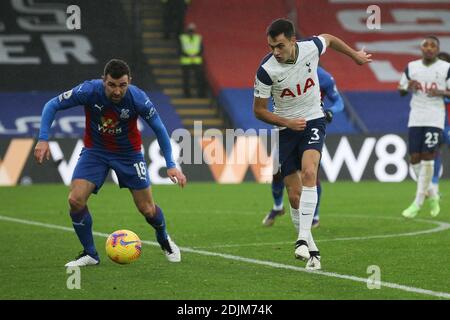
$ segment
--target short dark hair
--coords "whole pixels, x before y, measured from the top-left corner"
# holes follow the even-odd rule
[[[440,46],[440,42],[438,38],[436,36],[432,35],[429,35],[424,38],[425,39],[432,39],[436,41],[438,45],[439,46]]]
[[[437,56],[438,58],[447,62],[450,62],[450,54],[446,52],[440,52]]]
[[[128,65],[125,61],[118,59],[112,59],[105,65],[104,72],[104,76],[105,78],[108,74],[109,75],[114,79],[118,79],[127,74],[130,79],[131,77],[131,73],[130,69]]]
[[[267,29],[266,34],[272,38],[274,38],[281,34],[284,34],[286,38],[290,38],[296,35],[295,34],[293,23],[290,20],[281,18],[276,20],[275,20],[271,23]]]

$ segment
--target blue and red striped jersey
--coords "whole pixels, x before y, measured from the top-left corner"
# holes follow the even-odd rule
[[[48,141],[50,128],[57,111],[83,105],[86,117],[86,126],[84,140],[85,147],[105,151],[116,152],[124,154],[131,152],[141,152],[142,138],[137,126],[137,120],[139,116],[153,129],[165,159],[167,168],[175,167],[169,135],[154,106],[144,91],[133,85],[129,85],[127,92],[119,103],[115,104],[106,97],[104,85],[101,79],[86,81],[72,89],[63,93],[47,102],[43,109],[39,136],[39,140]]]
[[[120,152],[141,151],[142,138],[137,126],[138,116],[141,116],[147,123],[152,117],[157,116],[156,109],[144,91],[133,85],[129,85],[126,94],[119,104],[115,104],[106,97],[102,79],[86,81],[53,99],[57,104],[56,110],[60,110],[69,108],[80,105],[84,107],[86,118],[86,128],[84,138],[85,147],[105,150],[115,152]],[[41,130],[40,138],[45,139],[46,130]]]

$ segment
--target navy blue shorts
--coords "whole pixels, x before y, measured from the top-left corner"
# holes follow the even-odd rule
[[[304,151],[313,149],[319,151],[321,154],[326,134],[326,123],[325,118],[321,118],[307,121],[307,127],[302,131],[295,131],[288,128],[279,131],[279,160],[281,167],[281,173],[283,178],[293,173],[298,170],[301,170],[301,161]]]
[[[84,148],[83,148],[73,173],[72,180],[79,179],[85,179],[95,184],[94,194],[98,192],[108,175],[110,169],[114,170],[118,178],[120,188],[128,188],[134,190],[144,189],[150,186],[150,179],[148,173],[147,166],[142,153],[121,154]]]
[[[418,153],[434,153],[438,149],[442,142],[443,130],[439,128],[435,127],[409,127],[408,144],[409,154]]]

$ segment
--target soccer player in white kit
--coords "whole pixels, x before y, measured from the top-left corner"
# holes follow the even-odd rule
[[[312,221],[318,198],[316,185],[318,168],[325,136],[326,124],[325,117],[321,104],[321,100],[317,69],[320,55],[325,53],[327,46],[347,55],[360,65],[371,62],[370,55],[363,50],[355,51],[341,40],[329,34],[324,34],[297,42],[293,25],[288,19],[277,19],[271,23],[267,30],[267,39],[271,52],[262,61],[256,75],[253,107],[255,115],[258,119],[279,127],[279,158],[283,179],[286,186],[289,199],[292,220],[298,231],[298,238],[295,245],[295,257],[308,262],[306,268],[310,270],[316,270],[321,268],[319,251],[314,242],[311,232]],[[267,109],[268,101],[272,97],[275,111],[271,112]]]
[[[401,213],[405,218],[414,218],[420,210],[428,193],[431,209],[430,214],[434,217],[440,213],[439,196],[435,188],[428,189],[433,175],[435,155],[441,143],[445,121],[445,111],[444,96],[450,97],[450,64],[438,58],[439,50],[439,39],[433,36],[428,36],[421,43],[422,58],[408,63],[407,67],[402,75],[398,88],[402,96],[412,91],[411,107],[408,124],[408,146],[410,157],[410,162],[417,179],[417,187],[415,201]]]

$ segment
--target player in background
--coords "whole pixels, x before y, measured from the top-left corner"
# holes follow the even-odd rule
[[[272,51],[262,61],[257,71],[255,83],[253,108],[256,118],[279,128],[279,162],[281,166],[280,171],[287,189],[291,210],[291,216],[298,233],[294,254],[296,258],[307,261],[306,268],[310,270],[316,270],[321,268],[319,250],[314,242],[311,231],[312,222],[318,199],[316,181],[321,152],[325,137],[326,120],[321,104],[320,90],[317,69],[319,58],[329,47],[350,57],[358,64],[362,65],[371,61],[371,56],[363,50],[355,51],[338,38],[328,34],[324,34],[297,42],[293,25],[288,19],[277,19],[271,23],[266,32],[268,44]],[[274,106],[274,112],[269,111],[267,107],[269,98],[273,98]]]
[[[432,180],[429,188],[434,190],[429,190],[427,195],[431,193],[437,194],[440,199],[439,186],[439,176],[442,164],[440,150],[438,149],[436,153],[434,167],[434,171]],[[444,96],[444,101],[446,105],[446,118],[443,139],[443,143],[450,147],[450,98]],[[437,57],[442,60],[450,63],[450,55],[445,52],[440,52]]]
[[[180,250],[168,235],[163,212],[155,203],[152,196],[147,166],[143,156],[141,135],[137,127],[138,115],[154,130],[165,159],[168,177],[183,188],[186,183],[186,178],[173,161],[170,139],[165,127],[152,103],[143,90],[130,84],[131,74],[128,65],[122,60],[112,59],[105,65],[103,79],[86,81],[46,103],[43,110],[39,138],[33,154],[40,165],[45,159],[50,160],[49,137],[50,128],[55,116],[56,112],[77,106],[84,106],[86,125],[83,148],[73,173],[69,197],[70,215],[74,229],[84,250],[72,261],[64,265],[68,267],[77,266],[98,265],[100,261],[94,242],[92,231],[93,222],[87,202],[92,193],[96,194],[104,182],[111,168],[117,175],[120,187],[129,189],[138,210],[155,230],[157,240],[166,256],[170,262],[179,262],[181,258]]]
[[[319,66],[318,66],[317,70],[321,94],[321,99],[324,103],[326,98],[332,106],[324,110],[327,123],[331,123],[334,114],[341,112],[344,108],[343,100],[338,90],[334,79],[326,70]],[[275,168],[273,178],[271,186],[273,200],[275,201],[272,209],[265,217],[262,223],[266,226],[273,226],[276,217],[285,213],[283,202],[284,184],[280,172]],[[319,226],[319,214],[320,202],[322,190],[319,178],[317,184],[318,200],[312,223],[312,228],[315,228]],[[278,165],[278,159],[274,159],[274,165]],[[274,154],[278,153],[275,149]]]
[[[450,63],[438,59],[439,47],[439,40],[434,36],[427,36],[421,43],[422,58],[408,63],[400,81],[398,89],[402,96],[412,91],[412,97],[410,103],[411,107],[408,124],[408,146],[410,157],[410,162],[417,179],[417,186],[415,199],[411,205],[401,213],[405,218],[414,218],[419,212],[428,193],[431,210],[430,214],[434,217],[440,213],[439,196],[434,188],[429,188],[433,176],[434,166],[434,159],[441,142],[445,119],[445,113],[444,96],[450,96],[450,92],[446,90],[450,87]]]

